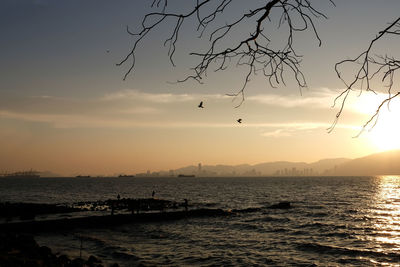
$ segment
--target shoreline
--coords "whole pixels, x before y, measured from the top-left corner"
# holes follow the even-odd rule
[[[1,233],[0,236],[0,266],[30,266],[34,267],[45,266],[53,266],[74,267],[78,266],[97,267],[104,267],[104,266],[101,260],[92,255],[85,259],[81,257],[73,258],[67,256],[63,254],[62,255],[58,255],[52,251],[48,246],[40,246],[36,241],[32,235],[23,234]],[[109,266],[112,267],[119,267],[118,263],[114,263]]]

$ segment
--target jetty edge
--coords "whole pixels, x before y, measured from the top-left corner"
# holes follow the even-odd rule
[[[230,209],[226,210],[218,208],[189,207],[187,199],[182,203],[168,200],[152,198],[141,199],[121,198],[104,200],[103,201],[79,202],[72,207],[55,204],[15,203],[0,203],[0,219],[4,222],[0,224],[0,233],[25,233],[48,232],[56,232],[78,228],[105,228],[119,225],[136,223],[151,222],[161,222],[200,217],[232,216],[232,215],[264,211],[268,209],[292,209],[291,203],[287,201],[283,201],[267,207],[255,207],[243,209]],[[48,218],[36,220],[35,217],[41,214],[56,214],[52,218]],[[89,213],[82,216],[73,214],[80,211]],[[101,211],[103,214],[90,214],[91,211]],[[14,221],[12,218],[18,218]]]
[[[12,222],[0,224],[0,233],[8,233],[12,232],[21,233],[52,232],[58,232],[62,230],[68,230],[78,228],[101,228],[125,224],[149,222],[161,222],[173,220],[177,220],[187,218],[218,216],[227,216],[232,214],[232,212],[219,209],[194,209],[196,210],[160,212],[150,213],[128,214],[103,215],[101,216],[92,216],[73,218],[66,218],[50,220],[17,222]]]

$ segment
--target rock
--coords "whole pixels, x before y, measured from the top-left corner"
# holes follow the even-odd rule
[[[80,258],[75,258],[77,259],[73,259],[70,264],[69,266],[74,267],[80,267],[85,266],[85,262],[84,260]]]
[[[95,256],[91,255],[88,260],[88,263],[91,264],[97,263],[101,263],[101,260],[96,258]]]
[[[31,235],[13,234],[10,233],[6,234],[0,234],[0,267],[14,267],[21,266],[34,267],[45,266],[84,267],[103,267],[101,260],[91,255],[87,261],[81,258],[71,259],[67,256],[63,255],[57,257],[51,250],[49,247],[43,246],[39,246]]]
[[[268,208],[273,209],[290,209],[291,207],[291,203],[287,201],[283,201],[285,202],[280,202],[277,204],[272,205]]]
[[[51,249],[46,246],[43,246],[39,248],[39,253],[42,258],[52,258],[54,256],[51,250]]]
[[[65,255],[61,255],[57,258],[56,262],[61,266],[68,266],[70,264],[71,260]]]

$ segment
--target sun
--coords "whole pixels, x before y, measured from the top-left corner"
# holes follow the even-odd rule
[[[367,136],[373,146],[379,151],[384,151],[391,150],[400,149],[400,113],[393,111],[389,111],[385,108],[380,115],[377,123],[367,134]]]
[[[372,147],[374,147],[377,152],[400,149],[400,99],[395,99],[390,102],[389,108],[386,104],[380,109],[377,123],[373,126],[374,121],[362,134],[368,141]],[[351,99],[351,105],[354,111],[364,115],[364,120],[368,120],[376,111],[376,110],[383,100],[388,98],[388,94],[365,94]]]

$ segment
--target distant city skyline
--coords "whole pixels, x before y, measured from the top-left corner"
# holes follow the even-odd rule
[[[175,169],[202,162],[202,166],[219,164],[232,165],[280,161],[314,162],[323,158],[356,158],[382,151],[400,148],[400,128],[396,122],[400,114],[400,100],[393,100],[390,112],[385,108],[374,130],[355,138],[364,122],[374,113],[378,102],[375,95],[367,93],[351,96],[343,114],[334,131],[328,134],[326,129],[333,123],[338,107],[331,108],[334,99],[344,86],[334,73],[334,64],[343,59],[357,55],[380,30],[399,14],[400,1],[354,1],[336,0],[334,8],[327,0],[315,3],[330,18],[317,21],[316,26],[322,40],[322,46],[305,34],[295,35],[296,50],[303,56],[302,66],[309,88],[299,92],[298,88],[289,78],[286,86],[271,88],[262,76],[250,80],[246,92],[246,99],[242,106],[235,108],[237,102],[226,94],[237,92],[243,83],[244,72],[239,68],[217,74],[210,72],[204,84],[192,82],[172,83],[186,75],[195,62],[187,53],[203,49],[197,39],[181,36],[175,58],[176,67],[171,67],[163,42],[159,39],[165,32],[161,29],[144,43],[137,58],[137,68],[125,81],[121,80],[127,68],[114,66],[130,51],[132,40],[125,27],[136,30],[142,18],[150,9],[151,2],[124,0],[116,2],[103,0],[70,1],[3,0],[0,4],[0,27],[3,37],[0,43],[0,171],[41,170],[67,175],[134,173]],[[399,48],[383,42],[384,48],[391,51]],[[204,108],[197,107],[202,100]]]
[[[81,173],[73,172],[68,174],[64,174],[43,170],[34,170],[4,171],[0,170],[0,177],[15,177],[20,176],[39,177],[69,177],[112,178],[119,177],[132,178],[137,177],[144,178],[148,177],[152,178],[159,177],[163,178],[190,177],[196,177],[200,178],[209,177],[266,177],[270,176],[274,177],[329,176],[342,176],[397,175],[400,171],[400,165],[396,164],[400,161],[400,150],[392,150],[371,154],[364,157],[349,159],[351,158],[335,158],[323,159],[313,162],[302,162],[280,161],[264,162],[256,164],[242,164],[236,165],[222,164],[210,165],[199,163],[186,166],[181,166],[175,169],[161,170],[149,170],[137,173],[132,172],[96,173]]]
[[[167,170],[153,171],[149,170],[145,173],[140,173],[136,175],[139,177],[176,177],[180,175],[194,175],[198,177],[254,177],[271,176],[275,177],[312,176],[349,176],[353,175],[357,176],[366,175],[397,175],[400,171],[400,166],[396,163],[400,161],[400,150],[392,150],[373,154],[364,157],[352,159],[346,158],[321,159],[317,161],[308,163],[304,162],[295,162],[285,161],[267,162],[251,165],[252,164],[230,165],[204,165],[200,163],[172,170],[166,171]]]

